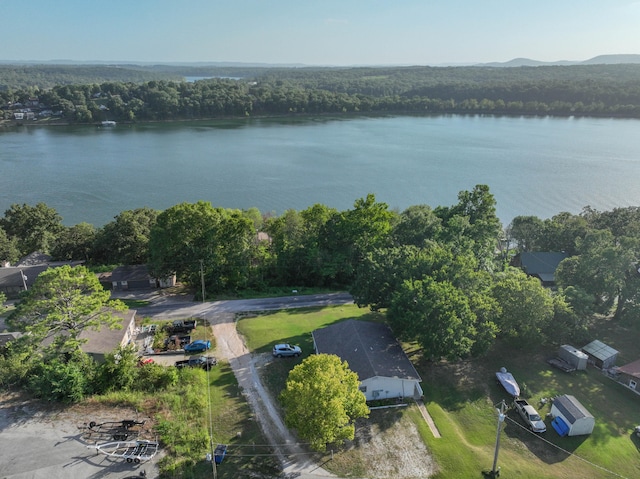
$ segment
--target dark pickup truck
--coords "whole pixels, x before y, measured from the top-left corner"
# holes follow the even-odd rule
[[[202,368],[206,370],[210,369],[217,364],[217,360],[211,356],[196,356],[198,357],[193,357],[186,360],[176,361],[174,365],[178,368],[191,367],[195,367]]]
[[[191,343],[191,335],[173,335],[168,338],[166,338],[164,343],[165,349],[183,349],[185,345]]]
[[[165,325],[165,330],[170,334],[174,334],[189,333],[196,328],[197,324],[197,320],[176,320],[171,324]]]

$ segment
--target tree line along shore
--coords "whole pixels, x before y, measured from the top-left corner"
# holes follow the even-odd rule
[[[44,120],[47,124],[186,120],[293,115],[414,114],[468,114],[590,116],[640,118],[640,64],[617,64],[497,68],[493,67],[442,67],[282,68],[210,69],[211,78],[187,82],[181,74],[192,73],[188,70],[159,71],[128,66],[116,68],[91,66],[58,68],[39,66],[15,68],[0,65],[0,116],[5,125],[33,123]]]

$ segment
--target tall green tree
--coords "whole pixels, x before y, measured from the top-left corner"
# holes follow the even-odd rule
[[[458,251],[471,250],[479,261],[480,268],[491,269],[495,251],[501,234],[501,225],[496,213],[496,202],[487,185],[476,185],[472,191],[461,191],[458,196],[458,203],[451,207],[437,207],[435,213],[443,220],[443,241],[456,245]]]
[[[4,217],[0,219],[0,225],[9,237],[16,238],[18,247],[21,255],[26,255],[33,252],[49,253],[54,246],[59,233],[63,231],[62,218],[55,209],[41,202],[34,206],[13,204],[4,212]]]
[[[546,333],[554,316],[554,300],[549,290],[543,287],[540,281],[515,268],[510,268],[504,272],[498,274],[492,289],[493,294],[500,307],[500,313],[496,320],[502,336],[515,341],[519,344],[534,346],[544,342]]]
[[[321,247],[323,251],[323,275],[336,285],[348,285],[353,281],[356,269],[367,253],[390,243],[394,213],[389,211],[387,203],[377,202],[373,194],[368,194],[366,198],[359,198],[354,204],[354,208],[341,213],[331,218],[327,223],[321,236],[322,240]]]
[[[204,275],[208,292],[218,292],[237,289],[243,287],[250,276],[251,262],[251,248],[256,246],[256,234],[252,221],[237,210],[214,208],[210,203],[201,201],[196,203],[181,203],[160,213],[155,224],[151,230],[149,243],[150,263],[155,275],[162,277],[175,273],[182,279],[192,284],[200,284],[201,275]]]
[[[87,261],[91,258],[96,237],[96,230],[94,226],[88,223],[80,223],[71,227],[65,227],[60,233],[54,247],[51,252],[54,259],[61,260],[80,260]]]
[[[561,212],[551,218],[544,221],[544,227],[539,239],[539,250],[544,251],[563,251],[571,255],[577,254],[576,242],[579,238],[583,238],[590,229],[586,218],[582,216],[573,214],[566,212]]]
[[[83,266],[65,266],[50,268],[39,275],[31,288],[26,291],[9,319],[9,323],[20,331],[27,331],[33,338],[42,339],[48,336],[54,337],[54,350],[62,352],[78,351],[82,343],[80,335],[86,329],[99,329],[103,326],[111,328],[117,328],[121,319],[113,312],[126,310],[126,306],[119,301],[110,300],[110,292],[104,289],[95,275]]]
[[[14,237],[9,237],[6,233],[2,227],[0,227],[0,263],[6,262],[13,263],[17,261],[20,257],[20,253],[17,244],[17,239]]]
[[[285,388],[280,395],[280,400],[285,412],[285,422],[288,427],[295,429],[301,438],[310,442],[312,448],[319,451],[325,451],[327,444],[353,439],[355,435],[354,421],[361,417],[368,417],[369,412],[364,394],[359,390],[359,380],[357,374],[349,369],[348,364],[335,355],[320,354],[309,356],[289,373]]]
[[[640,239],[624,237],[616,239],[609,230],[597,230],[589,232],[577,242],[578,255],[564,260],[559,266],[556,272],[556,283],[566,289],[573,286],[575,294],[571,297],[578,300],[585,294],[592,298],[592,313],[608,314],[615,306],[614,315],[615,319],[622,319],[630,311],[637,315],[637,307],[640,302],[640,277],[638,270],[640,263]],[[576,310],[584,303],[576,304]]]
[[[474,346],[478,332],[477,323],[478,318],[473,309],[468,295],[448,281],[436,281],[430,277],[426,277],[422,280],[414,281],[405,281],[400,289],[395,293],[387,315],[390,324],[395,333],[402,339],[419,342],[425,356],[434,360],[444,358],[454,360],[471,356],[476,350]],[[483,324],[482,334],[491,334],[492,327],[486,328]]]
[[[394,242],[398,245],[405,245],[424,246],[425,241],[436,239],[440,233],[441,227],[441,220],[428,205],[414,205],[404,210],[400,215],[393,227],[393,234]]]
[[[535,216],[516,216],[512,221],[507,229],[507,239],[515,242],[517,249],[521,252],[539,251],[539,238],[544,230],[544,222]]]
[[[98,233],[96,238],[94,256],[96,261],[106,264],[143,264],[147,262],[149,254],[148,247],[151,230],[155,223],[159,212],[147,207],[124,211],[117,215],[114,220],[106,224]]]

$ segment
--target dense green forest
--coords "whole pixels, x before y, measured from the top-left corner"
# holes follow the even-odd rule
[[[113,65],[0,65],[0,91],[27,90],[35,88],[44,90],[63,85],[77,85],[110,82],[125,82],[140,83],[153,80],[171,80],[180,81],[184,76],[167,71],[157,71],[153,69],[126,65],[121,66]]]
[[[114,220],[98,230],[86,222],[66,228],[56,210],[45,205],[12,205],[0,220],[0,259],[12,261],[34,251],[46,252],[59,260],[84,260],[88,266],[123,264],[148,264],[159,278],[175,272],[180,280],[197,288],[202,278],[211,297],[319,288],[349,290],[358,305],[387,312],[388,321],[400,338],[417,341],[435,359],[477,356],[489,350],[496,339],[531,345],[581,339],[592,323],[608,317],[621,321],[640,321],[640,207],[631,207],[602,212],[587,208],[580,214],[561,213],[546,221],[532,216],[518,216],[504,230],[495,213],[495,201],[487,186],[478,184],[473,190],[459,192],[457,205],[447,206],[414,205],[401,212],[392,211],[372,195],[355,200],[353,208],[342,212],[318,203],[302,211],[289,210],[280,216],[262,215],[256,208],[245,211],[217,208],[206,202],[182,203],[161,212],[145,208],[121,212]],[[557,269],[555,288],[549,289],[511,264],[515,254],[526,251],[564,251],[568,256]]]
[[[438,114],[445,113],[559,115],[592,115],[639,118],[640,111],[640,64],[618,64],[497,68],[493,67],[464,67],[258,68],[247,68],[127,67],[26,67],[16,68],[0,67],[0,108],[5,119],[10,120],[29,103],[36,118],[43,110],[61,121],[87,123],[109,120],[122,121],[144,121],[302,114]],[[219,78],[190,82],[175,80],[183,75],[204,76],[208,73]]]

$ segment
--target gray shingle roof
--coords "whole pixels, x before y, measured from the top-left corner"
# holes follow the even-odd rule
[[[520,260],[523,267],[527,274],[532,275],[544,275],[553,279],[553,276],[560,262],[568,257],[568,254],[561,252],[523,252],[520,256]]]
[[[558,397],[553,400],[553,404],[571,424],[574,424],[577,420],[585,418],[594,418],[591,414],[573,395],[564,395]]]
[[[128,281],[134,282],[135,281],[148,281],[150,277],[149,271],[147,265],[126,265],[124,266],[120,266],[114,269],[111,276],[111,280],[115,282]]]
[[[383,324],[365,321],[361,321],[350,319],[312,332],[317,353],[334,354],[347,362],[351,370],[357,373],[361,381],[374,377],[386,377],[408,379],[420,381],[422,380],[388,327]]]

